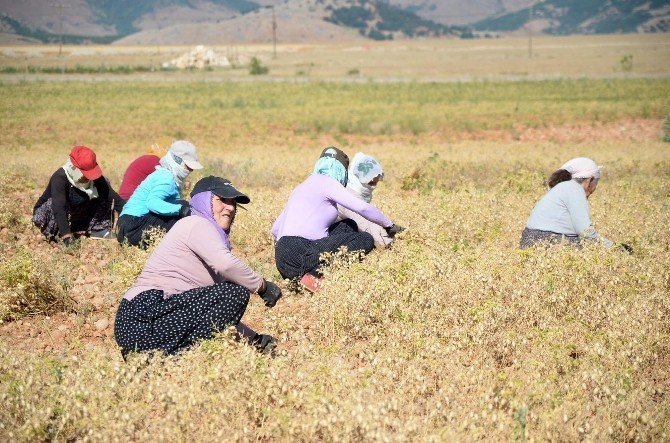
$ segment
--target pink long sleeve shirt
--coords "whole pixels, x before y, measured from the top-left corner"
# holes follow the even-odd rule
[[[293,190],[285,208],[273,225],[272,232],[276,240],[286,236],[296,236],[312,240],[322,239],[328,235],[328,228],[337,220],[338,214],[337,204],[362,216],[366,219],[383,227],[392,226],[392,221],[371,204],[359,199],[347,191],[339,182],[327,176],[314,174],[310,176]]]
[[[130,300],[142,292],[153,289],[163,290],[165,298],[199,287],[203,287],[227,281],[241,285],[251,292],[257,292],[263,282],[263,278],[227,248],[213,225],[202,217],[190,216],[180,220],[173,226],[153,252],[133,286],[125,293],[124,298]]]

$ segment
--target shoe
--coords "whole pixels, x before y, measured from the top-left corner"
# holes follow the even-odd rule
[[[112,239],[114,238],[110,230],[105,229],[105,230],[96,231],[92,231],[90,234],[90,238],[93,239]]]
[[[320,278],[308,273],[301,278],[299,282],[306,290],[313,293],[318,291],[321,289],[322,283],[323,278]]]

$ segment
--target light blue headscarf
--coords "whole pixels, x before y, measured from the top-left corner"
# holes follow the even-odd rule
[[[316,163],[313,170],[313,174],[325,175],[334,179],[341,183],[345,187],[347,183],[347,171],[340,161],[331,157],[320,157]]]

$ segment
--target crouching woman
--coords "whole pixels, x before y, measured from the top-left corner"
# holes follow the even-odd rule
[[[378,183],[384,179],[384,172],[380,164],[374,157],[358,152],[354,156],[350,166],[348,174],[348,181],[346,188],[351,194],[364,201],[370,203]],[[389,247],[395,239],[383,227],[366,219],[362,216],[338,204],[338,219],[342,220],[347,219],[353,220],[356,224],[359,232],[366,232],[373,236],[375,246],[381,249]]]
[[[570,244],[578,245],[583,241],[597,241],[608,247],[613,247],[613,242],[599,235],[593,226],[590,217],[588,199],[595,191],[599,181],[601,167],[592,160],[584,157],[571,159],[551,175],[548,181],[549,191],[535,206],[522,233],[520,244],[520,248],[527,248],[539,242],[559,243],[564,242]]]
[[[258,347],[274,346],[276,342],[254,332],[240,323],[252,292],[260,295],[267,307],[273,307],[282,294],[278,286],[264,279],[231,252],[229,236],[235,217],[238,204],[250,203],[250,198],[240,192],[226,179],[210,176],[198,181],[191,193],[191,214],[175,223],[156,248],[136,281],[122,298],[116,317],[115,336],[124,356],[129,352],[158,350],[168,354],[174,354],[191,346],[199,340],[209,338],[215,333],[233,325]]]
[[[344,152],[334,147],[324,149],[314,168],[312,175],[294,189],[283,211],[272,226],[272,234],[276,240],[275,249],[276,266],[283,278],[299,281],[307,290],[314,292],[320,289],[322,275],[321,270],[321,254],[335,251],[344,246],[351,252],[369,253],[375,246],[373,236],[366,232],[358,232],[357,223],[350,219],[338,221],[338,205],[384,228],[388,235],[392,237],[403,229],[394,223],[379,210],[365,201],[357,198],[345,190],[349,160]]]
[[[34,206],[32,220],[48,241],[62,241],[67,247],[75,237],[88,236],[96,238],[111,238],[113,211],[121,212],[125,201],[118,195],[104,176],[96,158],[94,151],[85,146],[74,146],[63,166],[53,173],[46,188]]]

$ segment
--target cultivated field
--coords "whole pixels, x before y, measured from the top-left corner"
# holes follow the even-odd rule
[[[512,79],[516,80],[597,77],[665,77],[670,70],[670,34],[577,36],[557,37],[537,36],[533,38],[530,58],[527,38],[460,40],[411,40],[392,42],[357,41],[325,44],[281,44],[281,35],[275,59],[272,45],[224,45],[213,47],[217,54],[228,57],[239,66],[234,69],[227,68],[188,73],[161,71],[162,64],[190,51],[193,47],[119,46],[64,46],[60,56],[58,45],[39,47],[27,46],[5,47],[0,53],[0,73],[13,74],[4,78],[14,81],[47,79],[58,80],[60,71],[72,74],[98,73],[98,75],[65,76],[64,80],[124,80],[122,73],[141,73],[134,77],[149,81],[163,80],[182,81],[250,81],[247,67],[250,57],[258,57],[270,70],[262,79],[299,82],[327,80],[354,82],[383,81],[406,81],[428,82]],[[119,74],[105,75],[110,72]]]
[[[610,67],[584,66],[585,78],[505,82],[224,82],[225,73],[157,73],[103,76],[3,74],[0,86],[0,385],[0,439],[4,441],[162,441],[286,441],[617,440],[668,440],[670,429],[670,156],[661,123],[670,111],[670,83],[667,57],[649,71],[616,74]],[[345,255],[332,258],[324,289],[315,295],[294,291],[283,281],[285,297],[271,310],[254,296],[243,319],[258,330],[279,339],[278,356],[264,356],[222,334],[179,357],[123,362],[112,336],[114,315],[121,296],[146,261],[148,253],[111,242],[86,240],[72,251],[46,244],[30,222],[31,208],[52,174],[64,161],[72,144],[84,143],[95,149],[104,172],[117,188],[126,165],[153,143],[166,147],[175,138],[188,138],[198,146],[205,169],[192,180],[211,173],[227,177],[251,196],[252,203],[238,215],[232,236],[235,252],[268,278],[278,281],[269,229],[293,187],[305,178],[322,148],[333,143],[351,155],[360,150],[378,157],[387,172],[373,202],[407,229],[391,250],[374,252],[360,263],[349,263]],[[530,210],[545,190],[542,180],[568,158],[589,155],[606,168],[590,204],[597,230],[612,240],[633,245],[633,255],[598,248],[517,250],[519,236]],[[367,55],[351,51],[351,67],[365,66]],[[480,75],[477,61],[470,66],[474,78],[499,76],[498,71]],[[554,75],[542,69],[532,79]]]

